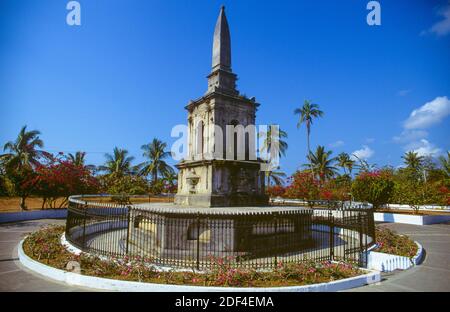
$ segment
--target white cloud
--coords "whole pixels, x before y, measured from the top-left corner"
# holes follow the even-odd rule
[[[428,136],[428,132],[424,130],[405,130],[398,136],[394,136],[392,140],[396,143],[407,143],[425,138]]]
[[[343,146],[345,144],[344,141],[340,140],[337,141],[329,144],[330,147],[335,148]]]
[[[351,158],[355,160],[358,158],[361,159],[367,159],[373,156],[374,152],[369,146],[365,145],[363,145],[362,148],[353,152]]]
[[[441,122],[444,118],[450,114],[450,101],[446,96],[441,97],[437,97],[433,100],[424,104],[424,105],[417,109],[413,110],[408,119],[404,123],[404,129],[421,129],[429,127],[437,123]]]
[[[438,15],[443,17],[443,19],[434,24],[428,31],[428,32],[433,33],[438,36],[444,36],[450,33],[450,5],[448,5],[439,11],[438,10]]]
[[[427,140],[425,139],[421,139],[421,140],[417,142],[413,142],[409,144],[405,147],[405,151],[411,151],[415,152],[420,156],[436,156],[440,154],[441,154],[442,150],[439,148],[435,146]]]

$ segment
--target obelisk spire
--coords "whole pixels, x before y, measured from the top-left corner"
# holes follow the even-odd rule
[[[222,5],[219,16],[216,23],[214,34],[213,46],[212,67],[212,71],[219,69],[227,71],[231,71],[231,43],[229,27],[225,13],[225,7]]]
[[[208,76],[208,89],[207,93],[218,91],[229,94],[236,95],[240,93],[236,89],[236,75],[232,72],[231,65],[231,43],[229,27],[225,13],[225,7],[222,5],[215,27],[213,43],[212,68],[211,72]]]

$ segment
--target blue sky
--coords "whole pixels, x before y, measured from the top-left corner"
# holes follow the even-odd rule
[[[306,150],[305,129],[296,129],[297,118],[292,112],[308,98],[325,110],[325,116],[313,123],[311,146],[324,145],[336,154],[343,151],[367,157],[370,163],[398,166],[401,162],[400,156],[408,149],[435,155],[449,150],[450,79],[450,5],[448,1],[381,1],[381,26],[367,26],[367,0],[333,1],[230,1],[80,0],[82,26],[67,26],[66,21],[66,0],[0,0],[0,144],[13,139],[22,125],[41,130],[46,149],[55,152],[86,151],[88,163],[101,164],[105,154],[117,146],[128,149],[139,161],[141,157],[140,146],[157,136],[170,144],[176,140],[170,137],[172,126],[185,122],[187,114],[184,108],[188,101],[200,97],[207,89],[206,75],[210,72],[212,40],[215,23],[221,4],[225,4],[232,37],[233,71],[239,75],[238,89],[262,104],[256,116],[258,124],[277,123],[289,134],[287,157],[281,160],[282,169],[291,174],[305,159]]]

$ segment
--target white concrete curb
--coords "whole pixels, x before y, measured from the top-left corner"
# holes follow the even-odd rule
[[[49,209],[29,211],[15,212],[6,212],[0,213],[0,223],[15,222],[32,220],[45,219],[62,219],[67,217],[67,209],[62,208],[60,209]]]
[[[134,292],[331,292],[343,290],[380,282],[381,278],[380,272],[372,270],[364,270],[369,273],[363,275],[331,282],[301,286],[279,287],[256,288],[224,287],[187,286],[181,285],[173,285],[133,282],[116,280],[83,275],[54,268],[46,265],[34,260],[27,256],[23,250],[23,240],[19,243],[18,250],[19,258],[22,264],[29,269],[49,278],[58,281],[67,283],[70,285],[113,291]]]
[[[410,268],[421,263],[424,255],[424,250],[421,244],[415,242],[418,248],[416,255],[412,258],[384,253],[380,252],[368,251],[368,261],[367,266],[369,269],[376,270],[383,272],[390,272],[396,270],[405,270]]]
[[[441,223],[450,222],[450,215],[418,215],[404,214],[388,213],[374,212],[374,221],[383,222],[394,223],[398,223],[418,225],[427,225]]]

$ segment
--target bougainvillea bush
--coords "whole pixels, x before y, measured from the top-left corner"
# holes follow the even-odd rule
[[[75,261],[80,264],[81,274],[122,280],[182,285],[213,286],[256,287],[285,286],[302,285],[332,281],[364,274],[359,268],[350,264],[342,263],[333,263],[328,261],[318,262],[307,262],[296,264],[287,264],[280,262],[273,271],[260,271],[250,268],[234,268],[232,264],[234,259],[230,257],[224,258],[211,258],[210,260],[213,264],[211,270],[201,273],[192,271],[184,272],[172,271],[160,272],[153,266],[149,265],[152,259],[139,257],[131,258],[112,258],[108,260],[103,260],[95,256],[85,254],[75,255],[67,251],[60,243],[60,238],[65,226],[54,226],[42,229],[29,235],[23,245],[25,253],[32,258],[42,263],[61,269],[66,270],[69,262]]]
[[[283,196],[288,198],[301,199],[309,201],[314,200],[350,200],[350,182],[342,178],[328,179],[329,180],[319,179],[314,176],[308,171],[298,171],[293,176],[288,179],[288,186],[285,188]]]
[[[418,250],[417,244],[406,236],[399,235],[395,232],[384,227],[376,227],[376,231],[375,235],[376,239],[377,247],[375,251],[391,254],[402,256],[410,257],[414,257]]]
[[[352,193],[355,200],[364,202],[368,202],[372,204],[374,209],[376,209],[385,204],[388,203],[393,193],[394,188],[394,184],[391,173],[389,171],[377,170],[375,171],[363,172],[356,177],[352,184]]]
[[[49,157],[49,161],[44,164],[37,164],[35,169],[33,178],[27,180],[25,184],[34,190],[32,194],[44,198],[43,207],[46,202],[49,207],[53,208],[58,198],[66,199],[60,203],[60,207],[64,206],[67,202],[69,196],[75,194],[92,194],[97,192],[99,187],[99,183],[90,170],[85,166],[76,164],[62,157]]]
[[[285,195],[286,189],[286,188],[280,185],[275,185],[267,187],[266,192],[270,197],[282,197]]]

